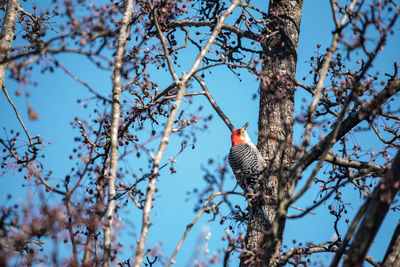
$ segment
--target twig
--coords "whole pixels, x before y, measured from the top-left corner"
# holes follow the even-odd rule
[[[30,146],[33,146],[32,141],[32,139],[24,123],[21,118],[19,113],[15,105],[9,96],[5,86],[3,83],[2,88],[2,90],[6,97],[8,101],[11,105],[14,110],[15,114],[16,114],[17,118],[21,125],[29,141]]]
[[[227,240],[228,238],[228,247],[224,254],[223,267],[228,267],[228,262],[230,257],[230,253],[236,248],[235,244],[235,240],[231,238],[229,229],[225,229],[226,235]]]
[[[177,84],[179,81],[179,79],[175,72],[173,68],[172,62],[169,54],[169,50],[167,46],[165,37],[161,30],[158,20],[156,12],[158,10],[154,9],[153,11],[153,15],[154,21],[157,31],[159,38],[162,44],[165,55],[165,57],[167,61],[168,67],[171,74],[175,83]]]
[[[211,233],[210,232],[206,235],[205,240],[204,251],[201,259],[198,266],[200,267],[203,266],[204,261],[206,256],[209,252],[208,246],[209,240],[211,236]]]
[[[294,205],[290,205],[291,208],[298,210],[303,212],[308,213],[315,215],[316,213],[310,210],[306,210],[295,206]]]
[[[64,65],[57,61],[51,58],[46,54],[46,58],[50,61],[57,66],[58,66],[68,75],[77,82],[79,83],[88,89],[89,92],[94,94],[95,96],[104,101],[108,103],[111,103],[111,100],[103,96],[98,93],[92,88],[90,86],[86,81],[83,81],[81,80],[68,70]]]
[[[338,19],[337,13],[337,9],[335,5],[335,1],[334,0],[330,0],[330,3],[333,17],[335,25],[335,28],[338,29],[341,27],[340,24],[339,20]]]
[[[78,123],[81,129],[81,131],[80,131],[82,135],[85,139],[93,148],[96,147],[96,143],[95,145],[92,140],[88,137],[86,130],[81,121],[79,119]]]
[[[190,224],[187,225],[185,231],[183,235],[179,241],[173,253],[166,266],[167,267],[171,266],[170,265],[175,263],[175,260],[174,260],[182,245],[186,237],[192,228],[201,216],[208,208],[209,203],[216,197],[216,194],[212,193],[211,195],[205,202]]]
[[[185,27],[187,26],[192,27],[206,27],[213,28],[217,25],[213,22],[205,21],[193,21],[186,19],[178,21],[172,22],[170,22],[167,26],[168,28]],[[243,37],[254,40],[259,41],[257,40],[261,39],[261,35],[253,33],[254,32],[249,31],[245,31],[233,26],[223,24],[221,28],[224,30],[235,33],[238,37]]]

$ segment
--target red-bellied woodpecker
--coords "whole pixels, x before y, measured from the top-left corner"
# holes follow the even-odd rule
[[[229,163],[233,171],[238,183],[245,193],[252,192],[257,182],[258,178],[263,171],[265,167],[265,162],[262,157],[256,146],[252,143],[248,135],[246,129],[249,123],[246,123],[243,127],[234,131],[231,136],[232,146],[228,158]]]

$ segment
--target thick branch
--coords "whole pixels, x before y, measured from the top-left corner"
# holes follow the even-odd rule
[[[291,257],[308,255],[318,253],[331,252],[335,252],[339,249],[338,248],[332,244],[326,245],[322,245],[322,244],[317,246],[311,247],[297,248],[293,248],[288,251],[280,256],[280,258],[281,264],[287,262]],[[368,256],[364,259],[372,265],[377,267],[380,266],[372,257]]]
[[[386,102],[386,101],[400,90],[400,79],[396,79],[388,82],[387,86],[372,99],[358,110],[350,114],[342,123],[339,130],[336,140],[339,140],[353,128],[361,122],[366,119],[370,116],[375,114],[380,106]],[[322,140],[318,143],[305,154],[302,166],[303,171],[305,169],[312,163],[321,156],[322,152],[326,149],[333,134],[333,132],[331,132]]]
[[[391,168],[382,179],[374,191],[370,199],[367,200],[368,204],[363,218],[358,228],[345,259],[343,266],[361,266],[380,226],[384,219],[394,198],[400,187],[400,152],[398,152],[392,164]],[[331,267],[337,266],[340,255],[337,255],[334,262],[331,265]]]
[[[223,24],[226,19],[241,2],[237,0],[232,3],[232,4],[222,15],[206,44],[197,57],[188,74],[183,74],[182,78],[178,81],[176,81],[178,88],[176,95],[176,98],[173,104],[167,121],[164,130],[160,145],[154,158],[152,171],[150,176],[150,180],[147,188],[145,202],[143,208],[142,227],[140,235],[138,240],[134,266],[139,267],[142,265],[144,250],[149,228],[151,224],[150,221],[150,214],[152,207],[152,202],[156,184],[159,173],[160,163],[166,148],[169,142],[169,138],[172,132],[173,124],[174,122],[187,87],[189,83],[190,78],[196,73],[197,69],[221,30]]]
[[[122,77],[122,66],[123,58],[126,48],[127,40],[129,36],[129,24],[131,21],[133,10],[133,0],[127,0],[125,3],[125,10],[120,25],[120,29],[118,39],[118,44],[115,57],[115,62],[113,76],[112,116],[111,129],[111,152],[110,169],[108,179],[108,200],[104,228],[104,249],[103,266],[107,267],[111,266],[112,254],[112,233],[113,219],[115,210],[116,182],[116,178],[118,163],[118,135],[121,111],[120,102],[122,87],[121,81]]]

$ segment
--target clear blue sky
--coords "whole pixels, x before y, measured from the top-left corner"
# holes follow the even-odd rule
[[[151,220],[154,224],[151,228],[147,244],[148,249],[161,243],[160,252],[170,257],[187,224],[194,218],[193,208],[197,198],[189,197],[189,201],[184,201],[187,197],[186,193],[194,188],[203,188],[205,184],[201,167],[206,165],[209,158],[215,158],[220,163],[230,150],[230,132],[213,111],[204,97],[198,96],[193,99],[204,106],[202,115],[213,114],[215,118],[208,124],[208,129],[197,134],[196,150],[187,149],[178,157],[175,166],[178,173],[171,175],[167,167],[162,171],[158,184],[159,192],[157,193]],[[47,169],[54,171],[54,177],[63,178],[73,165],[68,159],[75,145],[73,138],[79,135],[79,131],[71,127],[70,123],[75,117],[88,118],[91,113],[76,102],[77,98],[85,98],[90,96],[86,88],[74,81],[59,68],[51,75],[41,75],[38,67],[32,72],[33,80],[38,82],[38,86],[26,88],[6,78],[6,85],[32,136],[39,134],[49,142],[44,151],[47,157],[43,161]],[[214,98],[236,127],[242,126],[246,121],[250,122],[249,133],[253,141],[257,140],[256,132],[258,113],[258,99],[253,100],[252,95],[258,91],[258,82],[244,71],[241,76],[242,82],[222,66],[206,73],[205,80]],[[305,0],[304,4],[298,53],[297,75],[299,79],[308,73],[309,68],[306,62],[315,52],[317,42],[324,47],[329,45],[333,28],[329,1],[313,0]],[[285,244],[292,247],[292,240],[317,243],[331,239],[334,233],[332,228],[334,217],[329,214],[325,205],[316,210],[317,215],[309,215],[301,219],[287,221],[285,236]],[[219,220],[208,222],[212,217],[206,214],[199,221],[190,233],[176,259],[177,266],[184,266],[191,259],[199,240],[203,250],[204,233],[211,232],[209,247],[209,256],[228,245],[220,239],[225,233],[224,229],[230,224],[219,225]],[[92,67],[84,57],[68,54],[54,57],[81,79],[87,82],[103,96],[111,93],[111,77],[109,72],[100,71]],[[126,247],[118,257],[122,260],[132,257],[134,252],[128,245],[136,243],[136,237],[129,234],[140,230],[141,214],[133,205],[120,214],[126,224],[119,230],[118,239]],[[8,193],[15,195],[11,201],[25,203],[26,187],[22,188],[21,184],[26,182],[20,174],[15,171],[9,171],[0,178],[0,201],[4,201]],[[400,43],[399,22],[395,28],[397,34],[390,36],[382,54],[376,62],[374,68],[382,73],[392,71],[394,60],[399,62],[398,44]],[[398,213],[390,212],[387,217],[369,254],[381,261],[399,217]],[[0,125],[8,131],[13,128],[21,131],[11,107],[2,93],[0,99],[1,121]],[[352,203],[348,216],[351,220],[361,201],[356,191],[348,190],[344,201]],[[165,162],[179,151],[181,139],[173,137],[162,162]],[[312,190],[295,205],[304,208],[315,199],[317,190]],[[159,70],[156,74],[161,89],[171,83],[168,73]],[[358,136],[358,142],[372,148],[378,144],[372,142],[373,138],[368,133]],[[29,102],[41,118],[37,121],[28,121],[27,116],[27,106]],[[185,64],[190,65],[193,60],[193,50],[180,54]],[[15,97],[16,88],[30,91],[30,98]],[[43,2],[39,0],[24,4],[29,8],[34,2],[40,9]],[[320,258],[327,262],[332,258],[330,254],[321,254]],[[266,10],[266,1],[257,1],[257,6]],[[306,97],[300,89],[296,94],[296,100]],[[237,266],[237,253],[232,256],[232,266]],[[134,157],[129,163],[134,169],[137,164]],[[343,223],[340,226],[344,235],[347,226]],[[230,199],[243,203],[237,196]],[[298,127],[296,131],[297,138],[302,129]],[[2,128],[0,137],[4,137],[5,133]],[[197,85],[190,90],[198,90]],[[296,111],[301,106],[297,102]],[[234,186],[233,178],[229,181]],[[33,208],[36,203],[29,203]],[[34,195],[36,189],[32,188]]]

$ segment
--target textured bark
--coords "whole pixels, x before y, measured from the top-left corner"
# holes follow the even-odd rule
[[[400,220],[399,222],[392,237],[390,244],[387,250],[386,254],[382,263],[382,267],[399,267],[400,265]]]
[[[285,220],[281,220],[275,229],[271,228],[276,216],[279,203],[286,195],[289,182],[288,171],[292,162],[293,137],[294,82],[296,69],[298,41],[302,11],[302,0],[283,0],[281,1],[270,1],[268,16],[266,21],[265,38],[263,42],[263,68],[260,87],[259,132],[258,147],[267,164],[267,169],[260,187],[260,197],[252,201],[249,207],[249,218],[246,239],[246,250],[255,252],[259,255],[249,256],[245,250],[240,266],[261,266],[274,266],[281,250]]]
[[[18,16],[19,10],[19,0],[8,0],[7,8],[3,23],[2,28],[0,35],[0,62],[7,58],[10,52],[11,48],[11,44],[13,40],[16,21]],[[7,62],[0,64],[0,85],[2,88],[4,81],[5,77],[5,73],[7,66]]]

